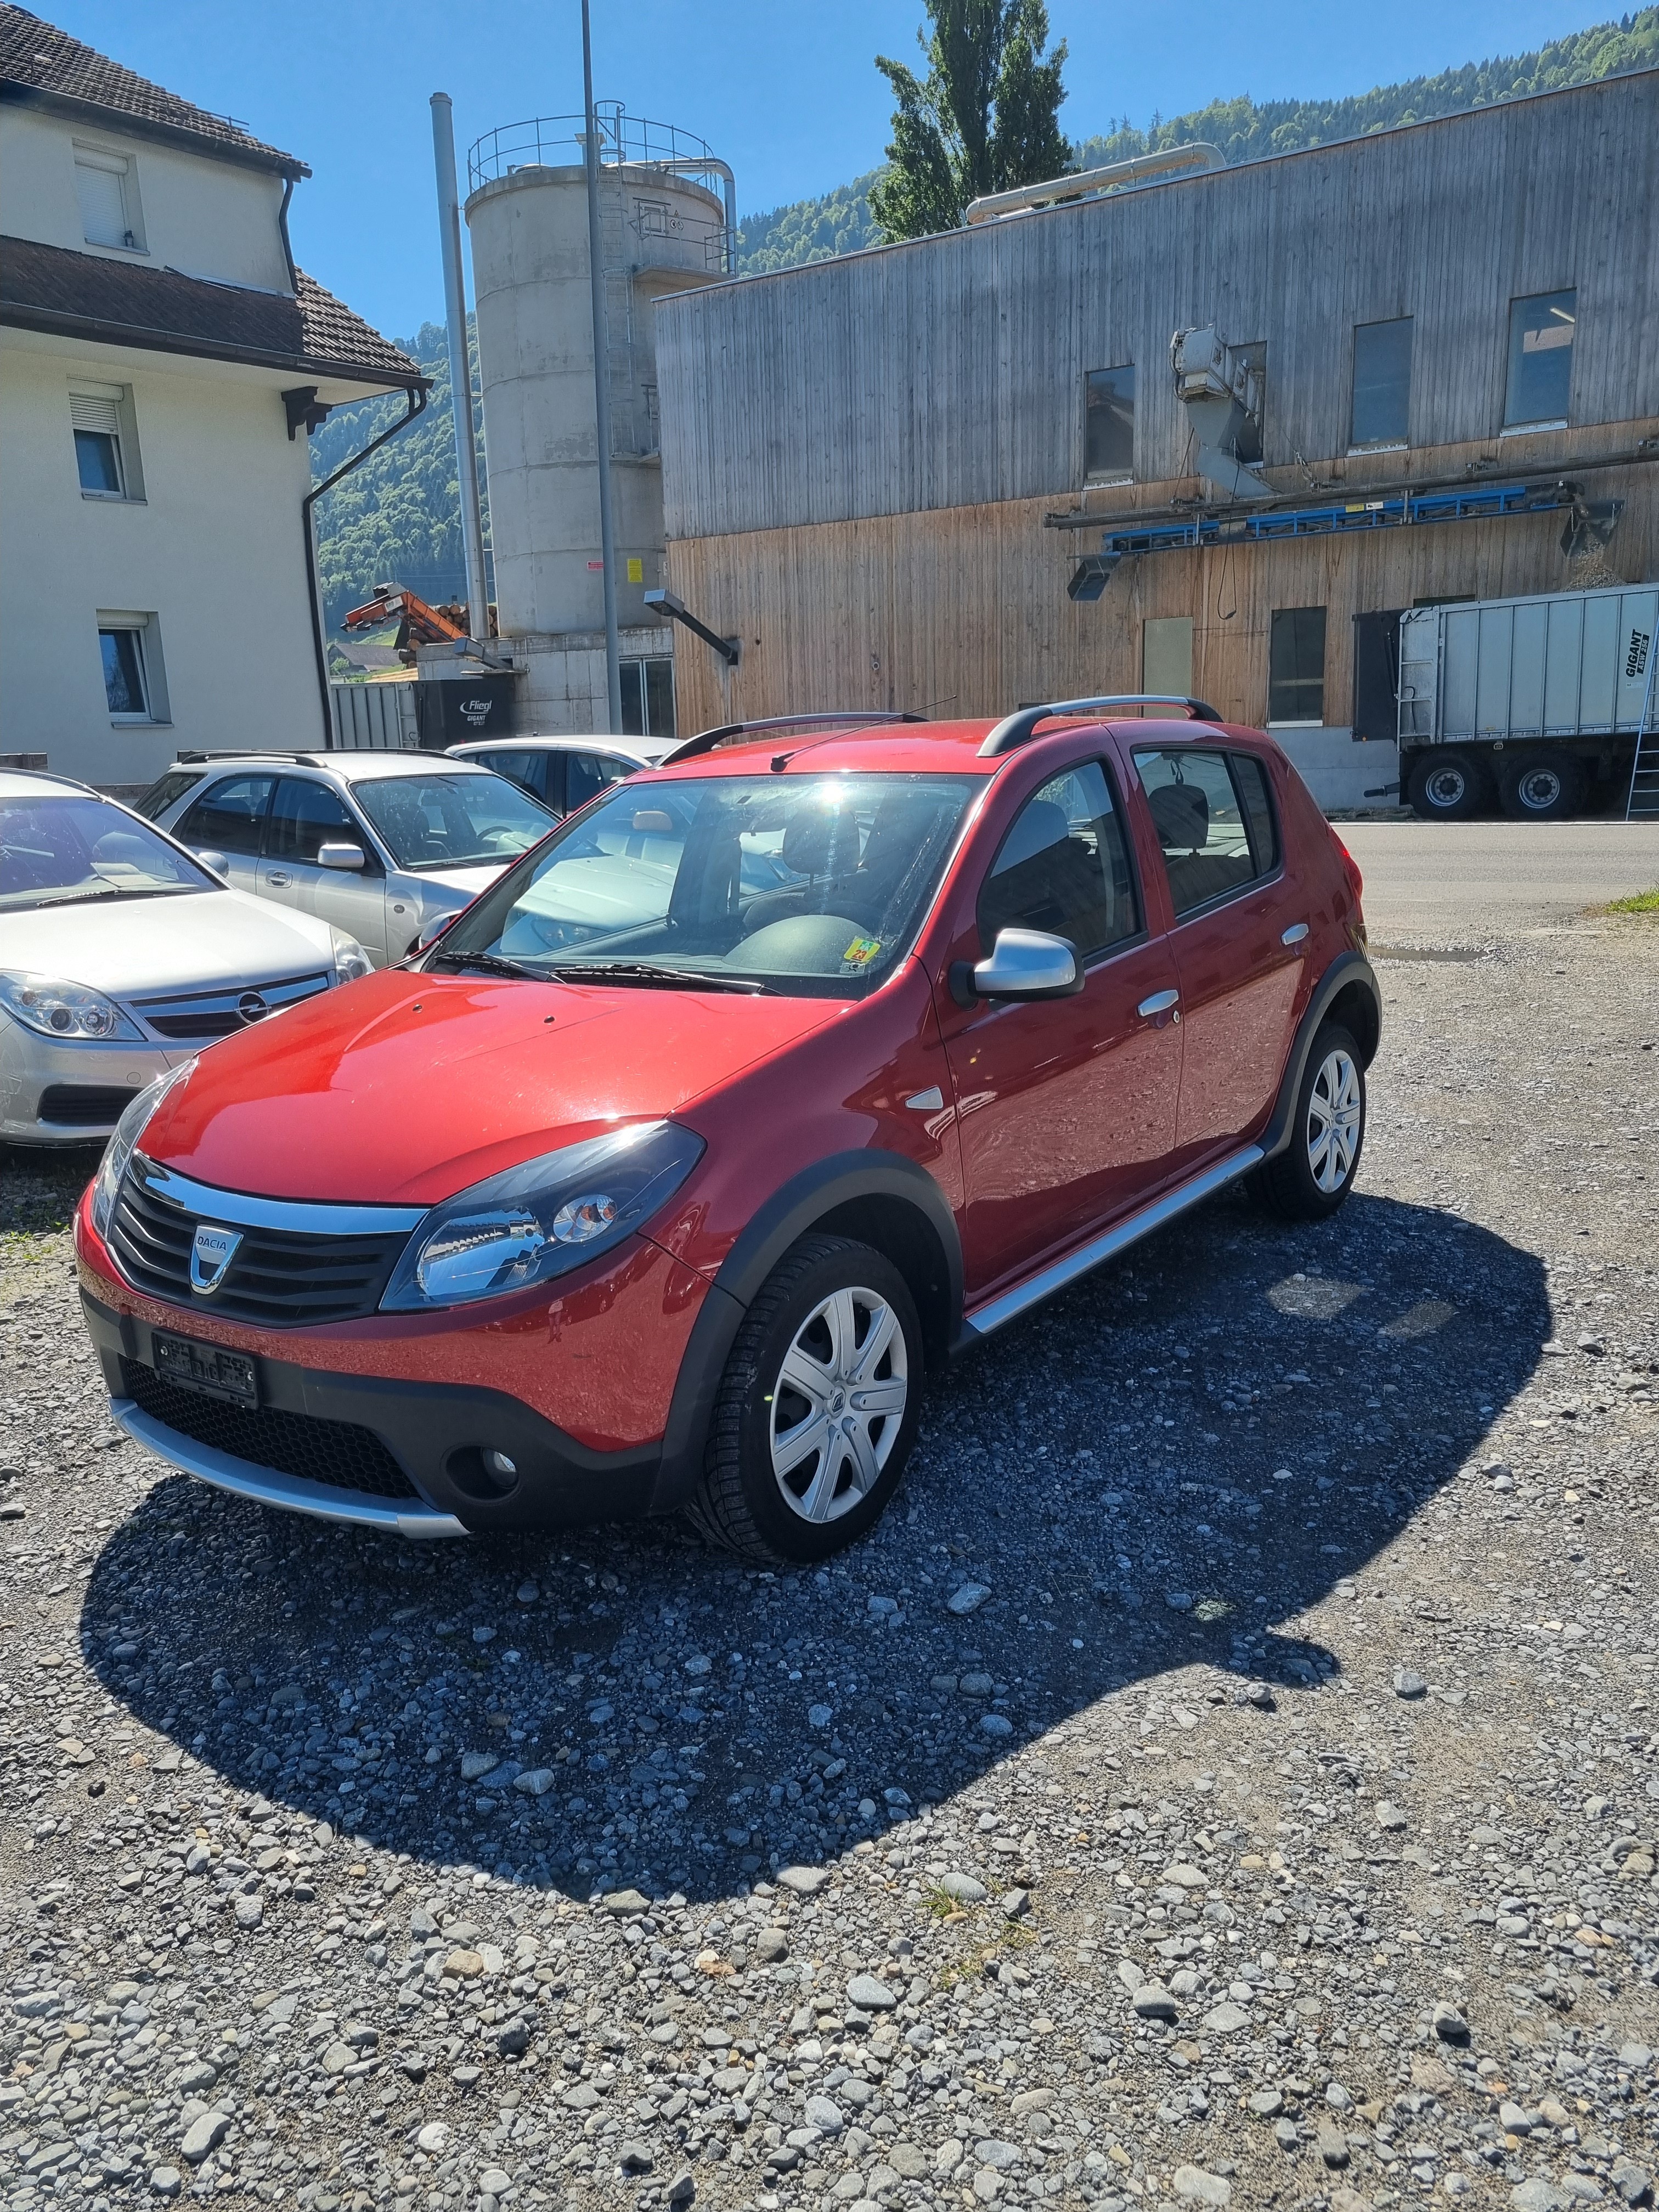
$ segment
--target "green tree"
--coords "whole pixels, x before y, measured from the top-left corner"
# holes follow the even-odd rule
[[[916,237],[961,227],[968,204],[978,197],[1055,178],[1069,168],[1073,154],[1056,119],[1065,94],[1060,76],[1067,52],[1064,40],[1048,55],[1048,24],[1044,0],[926,0],[932,33],[918,32],[927,68],[924,77],[898,62],[878,56],[877,66],[890,81],[896,100],[886,173],[868,194],[871,210],[888,241]]]

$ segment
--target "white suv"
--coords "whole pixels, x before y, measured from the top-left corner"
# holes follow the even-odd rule
[[[401,958],[427,933],[471,902],[512,861],[553,828],[556,817],[515,781],[447,755],[368,751],[289,755],[254,754],[179,759],[139,800],[139,808],[239,888],[322,918],[351,933],[378,968]]]

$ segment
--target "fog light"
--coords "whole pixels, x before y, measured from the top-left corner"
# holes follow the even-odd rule
[[[492,1474],[501,1478],[510,1480],[515,1477],[518,1472],[515,1462],[510,1456],[498,1450],[490,1449],[483,1454],[485,1468]]]

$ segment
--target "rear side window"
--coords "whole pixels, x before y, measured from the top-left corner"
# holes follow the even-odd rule
[[[1165,864],[1174,910],[1177,918],[1243,889],[1276,864],[1271,807],[1260,764],[1242,756],[1232,757],[1239,770],[1254,770],[1255,783],[1235,785],[1227,755],[1185,748],[1178,750],[1137,750],[1133,757]]]
[[[152,820],[158,820],[161,815],[203,780],[200,770],[187,771],[173,770],[164,774],[149,787],[135,804],[134,810]]]
[[[1228,756],[1242,804],[1256,873],[1262,876],[1273,872],[1279,859],[1275,822],[1266,770],[1260,760],[1252,755],[1237,753]]]
[[[546,797],[547,770],[551,756],[538,750],[495,750],[463,756],[519,785],[540,799]]]
[[[316,866],[319,849],[324,842],[350,842],[368,850],[362,830],[354,816],[335,793],[324,785],[290,776],[279,782],[271,811],[266,845],[266,857]]]
[[[173,832],[182,842],[194,847],[252,857],[259,854],[263,825],[276,778],[270,775],[244,775],[223,780],[210,787],[185,816]]]
[[[567,756],[568,796],[567,811],[573,813],[603,790],[629,777],[635,771],[629,764],[609,755],[577,752]]]
[[[1138,933],[1140,924],[1121,820],[1105,769],[1092,761],[1054,778],[1025,803],[1004,841],[979,896],[977,919],[983,951],[989,955],[1000,930],[1012,927],[1025,927],[1066,938],[1086,957]]]

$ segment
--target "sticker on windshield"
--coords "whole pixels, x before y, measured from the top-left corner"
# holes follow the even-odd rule
[[[881,942],[880,939],[866,937],[855,937],[842,955],[843,964],[860,967],[868,964],[879,952]]]

